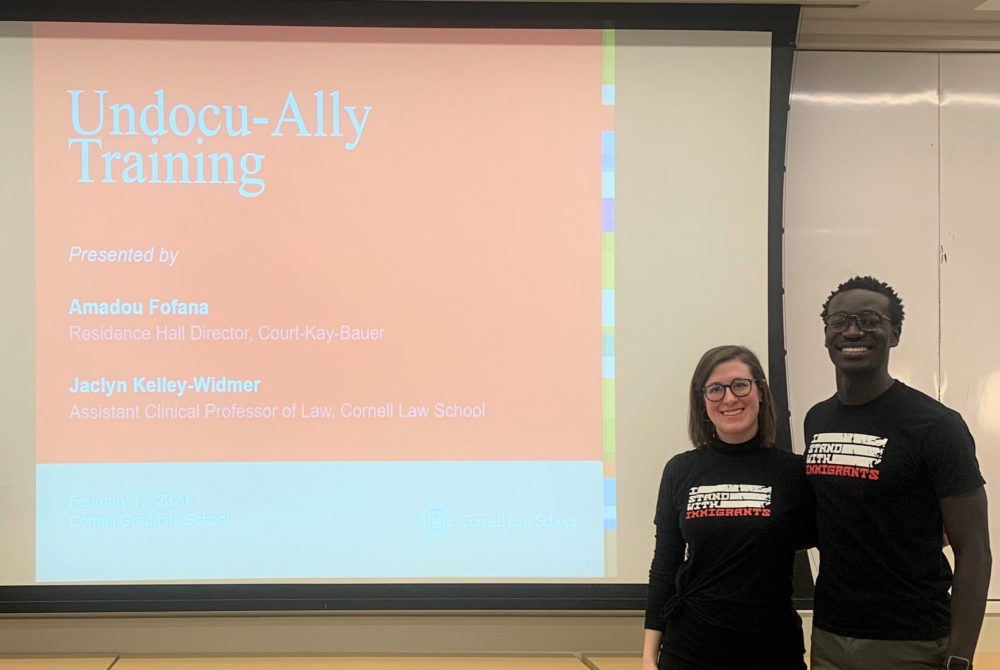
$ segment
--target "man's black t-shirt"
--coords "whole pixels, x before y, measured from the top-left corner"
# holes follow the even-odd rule
[[[815,594],[814,625],[828,632],[854,638],[892,640],[934,640],[950,634],[950,588],[953,573],[943,552],[943,526],[939,499],[972,491],[984,484],[975,455],[974,440],[960,415],[928,396],[897,381],[885,393],[864,405],[846,406],[833,397],[814,406],[805,418],[806,473],[816,495],[820,567]]]
[[[730,446],[716,439],[707,448],[685,452],[669,460],[663,472],[655,518],[657,534],[656,551],[651,569],[645,628],[664,631],[660,662],[670,669],[725,668],[781,670],[804,669],[801,623],[792,603],[792,574],[796,545],[814,532],[814,501],[804,473],[802,456],[763,446],[759,437],[747,443]]]

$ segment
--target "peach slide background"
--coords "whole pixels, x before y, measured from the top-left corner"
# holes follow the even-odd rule
[[[36,24],[34,47],[38,463],[303,460],[601,460],[601,231],[600,226],[601,32],[475,31],[68,26]],[[103,158],[91,160],[93,184],[79,184],[80,147],[66,148],[73,131],[69,89],[81,89],[82,127],[97,125],[97,89],[107,90],[102,151],[229,152],[238,160],[246,152],[264,153],[265,193],[255,199],[238,196],[237,185],[135,184],[102,184]],[[487,405],[487,419],[183,420],[69,420],[70,406],[231,403],[243,405],[319,405],[452,402]],[[249,116],[267,116],[272,122],[239,139],[220,134],[197,146],[197,131],[186,137],[110,136],[110,103],[132,103],[137,113],[165,88],[167,112],[175,105],[249,105]],[[69,342],[69,325],[151,328],[177,324],[251,328],[252,342]],[[326,91],[326,132],[331,132],[329,91],[340,90],[342,105],[373,106],[357,149],[344,150],[354,130],[342,111],[342,138],[295,137],[295,124],[283,125],[284,137],[270,136],[289,91],[294,92],[309,132],[314,132],[316,90]],[[263,380],[258,394],[132,395],[132,376],[183,378],[211,375]],[[91,301],[177,299],[209,302],[210,316],[69,316],[73,297]],[[263,342],[255,336],[260,325],[386,328],[384,342]],[[166,247],[180,252],[176,265],[68,263],[70,245],[99,249]],[[130,393],[110,398],[67,393],[75,377],[128,379]]]

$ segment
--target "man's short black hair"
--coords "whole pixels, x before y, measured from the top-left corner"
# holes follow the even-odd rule
[[[861,277],[856,276],[839,285],[830,295],[823,305],[821,317],[825,319],[828,315],[828,310],[830,303],[835,296],[845,291],[857,289],[871,291],[888,297],[890,303],[888,316],[893,325],[901,325],[904,319],[904,308],[901,300],[893,288],[889,285],[870,276]]]

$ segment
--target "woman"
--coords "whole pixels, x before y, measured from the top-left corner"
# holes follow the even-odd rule
[[[815,508],[801,456],[774,448],[776,422],[773,399],[757,356],[744,346],[724,346],[705,352],[696,368],[690,389],[689,436],[695,448],[670,459],[663,472],[655,517],[656,547],[651,569],[646,613],[643,670],[805,670],[802,625],[792,601],[792,576],[795,550],[810,544]]]

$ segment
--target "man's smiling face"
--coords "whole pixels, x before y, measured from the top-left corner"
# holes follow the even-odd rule
[[[837,294],[830,302],[827,311],[828,316],[836,314],[859,315],[865,312],[873,312],[882,316],[881,321],[875,329],[866,332],[859,326],[857,318],[850,319],[847,328],[841,332],[835,332],[828,325],[825,329],[825,343],[831,360],[839,371],[848,374],[867,373],[887,366],[890,349],[898,345],[901,330],[901,326],[892,324],[885,316],[889,314],[891,300],[882,294],[862,289],[850,289]]]

